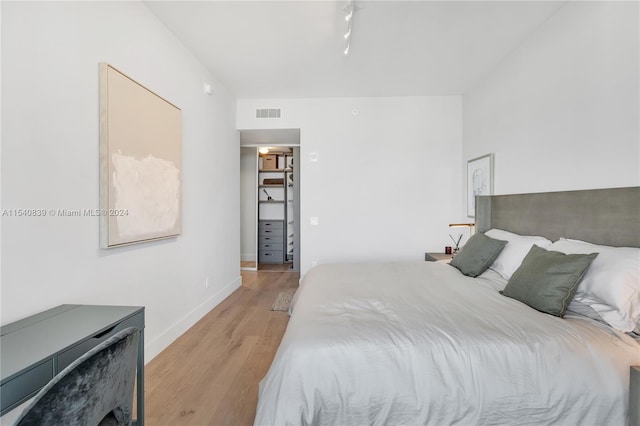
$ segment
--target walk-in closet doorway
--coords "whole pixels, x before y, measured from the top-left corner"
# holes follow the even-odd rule
[[[292,271],[299,272],[300,268],[300,135],[299,129],[266,129],[264,130],[240,130],[241,147],[240,154],[241,194],[240,198],[241,208],[241,270],[282,271]]]

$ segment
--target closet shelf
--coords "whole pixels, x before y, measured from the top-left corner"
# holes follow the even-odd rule
[[[258,169],[258,172],[261,173],[270,173],[268,172],[277,173],[282,173],[286,172],[289,173],[293,172],[293,169],[288,168],[286,169]]]

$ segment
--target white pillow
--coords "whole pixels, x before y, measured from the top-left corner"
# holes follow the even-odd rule
[[[622,331],[627,332],[633,331],[640,320],[640,248],[602,246],[580,241],[561,238],[560,240],[552,244],[549,249],[559,251],[567,254],[584,253],[599,253],[579,285],[574,300],[590,306],[594,310],[610,325]]]
[[[547,248],[553,243],[544,237],[536,236],[524,236],[498,229],[491,229],[484,234],[498,240],[508,241],[506,246],[489,268],[497,272],[502,276],[507,279],[518,269],[531,248],[534,244],[542,248]]]

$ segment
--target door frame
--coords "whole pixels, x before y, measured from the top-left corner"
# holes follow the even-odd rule
[[[263,147],[284,148],[291,148],[294,153],[294,180],[297,184],[294,188],[294,215],[297,213],[296,221],[294,227],[296,235],[294,242],[294,250],[293,267],[292,272],[300,272],[300,207],[300,167],[301,163],[300,158],[300,144],[285,144],[261,143],[259,144],[242,144],[239,148],[255,148],[256,161],[255,176],[255,186],[256,192],[259,184],[259,148]],[[255,210],[254,236],[255,244],[254,250],[255,262],[255,267],[245,267],[241,266],[240,271],[258,271],[258,230],[259,204],[256,195]],[[239,197],[242,201],[242,196]]]

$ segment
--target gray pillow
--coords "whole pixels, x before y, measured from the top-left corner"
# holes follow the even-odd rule
[[[563,317],[568,306],[575,294],[578,286],[583,277],[598,253],[586,254],[566,254],[555,251],[548,251],[537,246],[533,245],[521,265],[513,274],[502,293],[506,296],[513,298],[522,302],[537,310],[559,317]]]
[[[477,233],[471,237],[456,256],[452,260],[449,264],[458,269],[465,275],[475,277],[483,273],[494,261],[505,247],[508,241],[496,240],[481,233]]]

